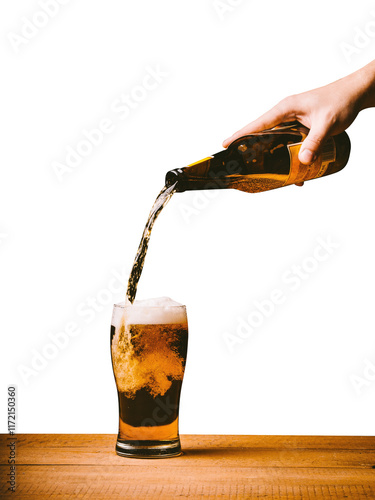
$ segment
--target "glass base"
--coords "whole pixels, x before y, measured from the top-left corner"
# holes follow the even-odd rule
[[[116,452],[119,456],[135,458],[166,458],[178,456],[182,454],[180,440],[178,439],[166,441],[148,441],[144,440],[140,441],[124,441],[118,439],[116,443]]]

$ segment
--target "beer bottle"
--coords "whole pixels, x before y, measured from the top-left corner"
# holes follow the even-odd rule
[[[172,170],[166,173],[166,186],[177,183],[175,187],[177,192],[192,190],[232,188],[247,192],[260,192],[292,184],[299,184],[305,181],[328,175],[340,171],[347,163],[350,152],[350,141],[348,135],[344,132],[327,139],[313,164],[307,166],[299,162],[298,155],[302,143],[310,130],[298,122],[294,122],[242,137],[233,142],[227,149],[183,168]]]

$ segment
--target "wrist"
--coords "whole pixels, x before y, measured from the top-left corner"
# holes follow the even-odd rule
[[[356,97],[358,112],[364,109],[371,107],[375,107],[375,61],[374,61],[357,71],[347,78],[351,77],[349,84],[353,86],[353,90]]]

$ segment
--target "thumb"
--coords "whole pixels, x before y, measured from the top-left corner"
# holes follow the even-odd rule
[[[328,134],[327,128],[323,126],[319,127],[315,126],[316,127],[312,127],[308,135],[302,144],[299,154],[299,161],[302,163],[307,165],[313,163],[316,159],[319,153],[321,146],[325,139]]]

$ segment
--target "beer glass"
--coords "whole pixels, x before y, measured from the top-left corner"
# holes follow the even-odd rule
[[[118,393],[119,409],[119,429],[116,446],[116,453],[121,456],[140,458],[160,458],[181,455],[181,449],[178,426],[179,406],[180,395],[186,361],[188,333],[186,307],[169,299],[164,298],[145,301],[137,301],[132,305],[114,304],[111,329],[111,346],[112,364]]]

